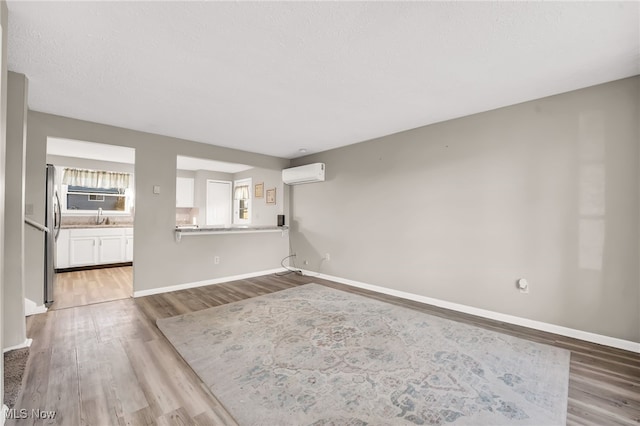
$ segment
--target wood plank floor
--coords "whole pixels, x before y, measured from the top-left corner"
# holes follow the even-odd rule
[[[25,409],[56,410],[55,420],[39,420],[31,417],[23,420],[8,420],[7,425],[57,424],[62,425],[202,425],[237,424],[232,417],[202,383],[155,326],[155,320],[240,300],[312,282],[363,295],[443,317],[571,350],[568,413],[567,423],[573,425],[638,425],[640,421],[640,358],[637,354],[442,309],[314,278],[291,275],[281,278],[273,275],[134,299],[127,299],[49,312],[28,318],[28,336],[34,339],[21,394],[15,407]]]
[[[124,267],[114,267],[57,273],[54,288],[54,303],[50,306],[50,310],[56,310],[128,298],[132,297],[133,291],[132,280],[132,267],[126,266]]]

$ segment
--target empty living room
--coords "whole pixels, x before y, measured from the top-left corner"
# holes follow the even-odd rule
[[[640,1],[576,2],[455,1],[419,2],[37,1],[0,0],[0,206],[0,398],[0,426],[66,425],[315,425],[640,425]]]

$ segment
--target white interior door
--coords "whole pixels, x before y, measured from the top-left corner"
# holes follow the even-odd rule
[[[206,216],[206,226],[227,226],[231,225],[232,195],[231,196],[232,186],[231,182],[221,181],[207,180]]]

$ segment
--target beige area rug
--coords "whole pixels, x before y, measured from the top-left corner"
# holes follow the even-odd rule
[[[29,348],[15,349],[4,354],[4,399],[3,403],[10,408],[14,406],[21,389],[23,377],[29,354]]]
[[[241,425],[396,425],[400,424],[459,425],[565,425],[570,353],[565,350],[524,340],[315,284],[303,286],[167,319],[157,320],[158,326],[186,361]]]

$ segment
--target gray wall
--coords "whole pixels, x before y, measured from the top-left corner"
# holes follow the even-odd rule
[[[30,134],[34,133],[29,124],[32,113],[28,111],[27,120],[27,138],[25,170],[26,174],[25,187],[25,216],[39,223],[43,223],[45,215],[45,176],[46,154],[46,134],[44,140],[34,139]],[[43,305],[44,255],[44,240],[42,234],[28,229],[25,233],[25,282],[24,291],[25,297],[38,305]]]
[[[24,164],[25,160],[27,103],[28,82],[24,75],[8,72],[7,101],[7,116],[5,184],[8,189],[5,193],[5,251],[3,308],[5,322],[3,348],[24,344],[26,337],[26,331],[24,307],[24,240],[25,232],[32,232],[38,234],[42,237],[43,233],[30,227],[25,231],[24,218],[24,189],[25,173]]]
[[[639,76],[433,125],[294,160],[291,165],[326,162],[327,182],[292,187],[293,230],[290,240],[299,265],[305,258],[316,271],[325,252],[331,253],[331,261],[321,263],[323,273],[429,297],[633,341],[640,342],[639,225]],[[530,280],[530,294],[517,292],[514,281],[522,277]]]
[[[5,0],[0,0],[0,21],[1,31],[0,56],[0,160],[0,164],[5,165],[6,135],[4,129],[6,129],[7,84],[7,50],[6,46],[7,34],[7,24],[8,12]],[[0,271],[4,271],[4,233],[5,229],[4,220],[5,189],[4,174],[5,167],[0,167]],[[4,365],[3,361],[4,357],[0,357],[0,401],[4,401]],[[4,314],[3,303],[0,303],[0,347],[4,347],[3,342]],[[0,273],[0,299],[4,299],[4,282],[3,273]],[[4,406],[0,403],[0,408]]]
[[[176,156],[181,155],[246,164],[270,169],[279,170],[289,165],[289,160],[140,132],[37,112],[29,111],[28,118],[27,171],[27,204],[33,204],[35,218],[41,220],[44,216],[44,167],[46,160],[46,140],[48,136],[131,147],[136,149],[135,180],[136,203],[134,227],[134,290],[139,291],[239,274],[249,273],[279,267],[280,261],[288,253],[288,238],[283,238],[279,233],[220,236],[216,235],[185,237],[179,244],[174,241],[175,218]],[[26,287],[27,296],[38,303],[42,303],[42,274],[37,272],[42,269],[42,242],[28,240],[26,246],[26,266],[29,271],[34,271]],[[159,195],[153,194],[153,185],[159,185],[162,191]],[[215,255],[221,256],[220,265],[214,265],[212,260]]]
[[[177,177],[194,178],[195,178],[195,173],[197,172],[190,170],[183,170],[177,169],[176,174]]]
[[[101,170],[128,173],[134,173],[135,166],[131,164],[82,158],[53,155],[46,154],[46,162],[53,165],[67,167],[84,168],[94,170]]]
[[[267,170],[259,168],[254,168],[249,170],[234,174],[233,180],[239,180],[248,178],[252,178],[251,199],[252,197],[251,216],[251,226],[277,226],[277,215],[284,214],[284,185],[282,182],[282,175],[281,171],[271,170]],[[276,204],[266,204],[266,190],[276,188]],[[260,182],[264,183],[264,193],[263,198],[255,198],[255,185]]]

